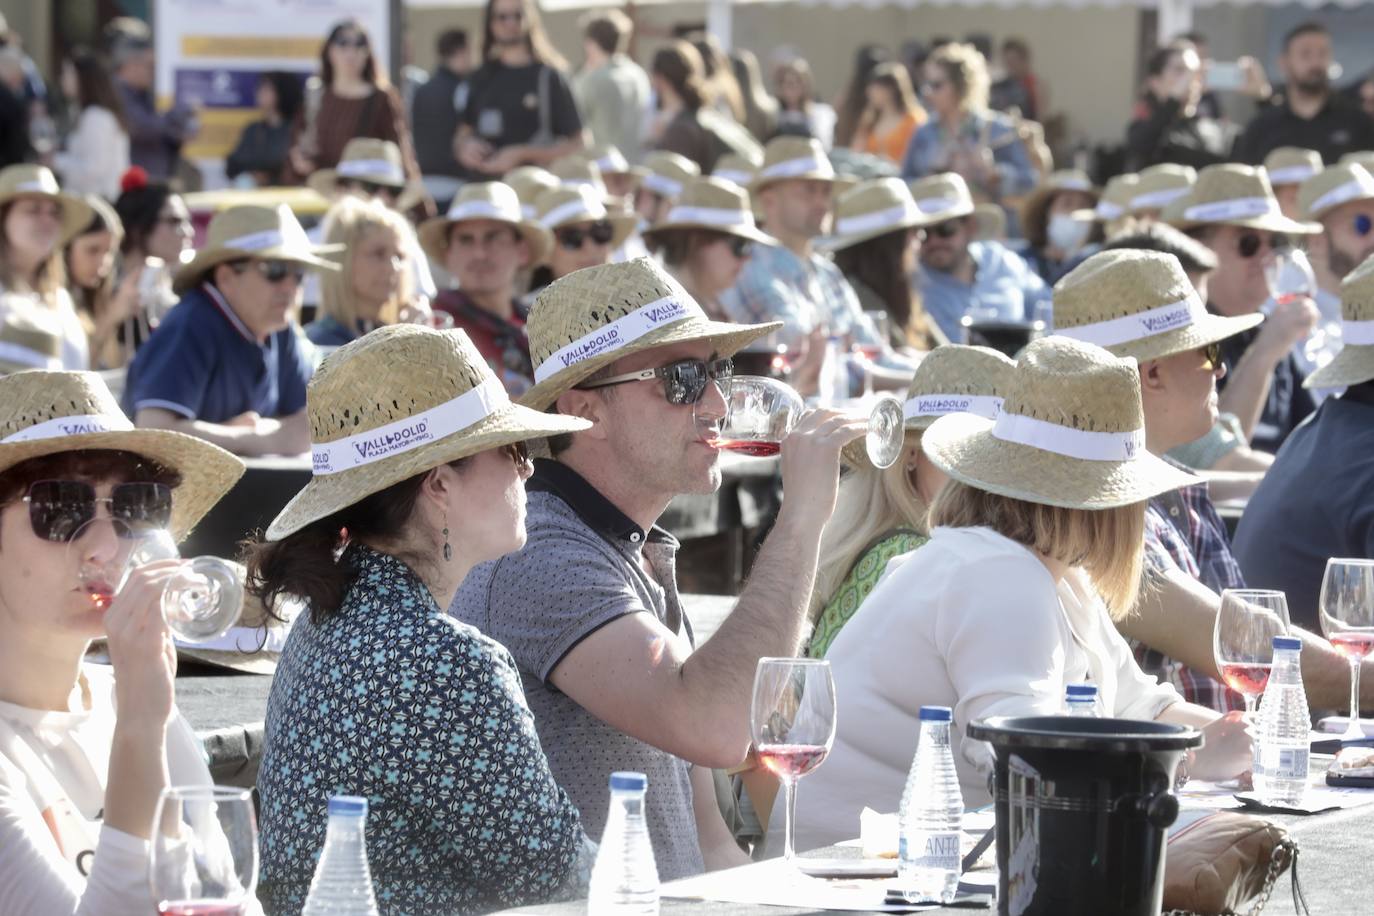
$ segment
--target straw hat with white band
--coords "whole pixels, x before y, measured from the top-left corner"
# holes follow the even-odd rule
[[[719,158],[711,174],[713,177],[729,181],[746,188],[753,182],[758,170],[757,165],[742,155],[735,153],[726,153]]]
[[[1329,167],[1302,183],[1298,193],[1298,208],[1303,217],[1315,222],[1320,220],[1335,208],[1350,202],[1374,199],[1374,176],[1360,164],[1348,163]]]
[[[641,165],[631,169],[637,180],[637,187],[654,193],[666,198],[676,198],[681,194],[689,181],[701,176],[701,169],[697,163],[679,154],[667,151],[655,151],[648,154]]]
[[[355,180],[392,188],[400,191],[406,187],[407,181],[400,147],[392,141],[361,137],[349,140],[344,148],[339,162],[335,167],[318,169],[307,178],[307,185],[328,200],[334,196],[337,182],[341,180]]]
[[[604,197],[609,197],[604,181],[602,170],[586,153],[575,153],[560,158],[552,164],[550,170],[553,175],[558,178],[562,187],[576,187],[580,185],[588,185]]]
[[[1126,173],[1109,178],[1094,209],[1094,218],[1101,222],[1111,222],[1130,215],[1130,204],[1135,195],[1139,182],[1139,176],[1135,173]]]
[[[491,448],[588,428],[588,422],[577,418],[543,414],[512,403],[502,385],[463,330],[437,331],[408,323],[382,327],[336,350],[325,360],[307,387],[307,410],[311,431],[313,474],[311,481],[285,507],[267,529],[267,540],[278,540],[386,488],[431,469]]]
[[[1020,209],[1020,226],[1043,226],[1045,219],[1044,211],[1048,208],[1056,195],[1063,192],[1081,192],[1090,196],[1094,208],[1102,190],[1095,186],[1085,171],[1076,169],[1054,171],[1027,196]]]
[[[17,164],[0,169],[0,207],[4,207],[14,199],[24,197],[38,197],[50,199],[58,203],[61,209],[62,239],[68,240],[86,229],[92,221],[94,214],[90,206],[79,196],[61,191],[58,182],[51,170],[41,165]]]
[[[605,366],[621,358],[650,348],[688,341],[709,341],[723,358],[782,327],[782,322],[748,325],[712,321],[683,287],[650,257],[581,269],[553,282],[538,294],[526,324],[536,384],[519,399],[521,404],[544,411],[562,394]]]
[[[598,168],[603,176],[616,176],[633,174],[628,161],[621,151],[614,145],[599,145],[591,148],[586,155]]]
[[[830,159],[820,141],[812,138],[783,135],[770,140],[764,150],[764,159],[749,188],[756,194],[775,182],[784,180],[801,179],[834,182],[837,177]]]
[[[1053,333],[1102,346],[1118,357],[1132,357],[1142,362],[1194,350],[1225,339],[1262,323],[1263,314],[1225,317],[1209,313],[1176,257],[1165,253],[1131,249],[1116,249],[1093,254],[1058,282],[1053,289]]]
[[[547,191],[556,189],[562,186],[559,178],[540,166],[519,166],[505,174],[501,181],[514,189],[521,204],[522,216],[525,220],[536,220],[538,213],[536,203],[540,195]]]
[[[529,246],[531,263],[542,261],[553,243],[549,233],[537,224],[525,219],[518,196],[512,187],[501,182],[478,182],[463,185],[444,215],[427,220],[419,227],[417,235],[421,247],[432,260],[442,264],[446,258],[450,228],[457,223],[473,220],[487,220],[509,224],[519,232]]]
[[[689,182],[664,219],[643,233],[647,237],[660,233],[676,230],[707,230],[747,239],[763,244],[778,245],[778,241],[757,229],[747,192],[735,184],[713,177],[700,177]]]
[[[0,324],[0,375],[35,369],[56,371],[63,368],[62,359],[64,336],[55,319],[35,309],[28,313],[11,310]]]
[[[1197,179],[1197,171],[1191,167],[1167,163],[1162,163],[1145,169],[1137,174],[1137,180],[1126,208],[1131,215],[1156,213],[1188,194]]]
[[[974,213],[975,207],[968,187],[964,179],[956,173],[948,172],[928,176],[911,182],[909,186],[917,206],[928,218],[928,224],[935,224]]]
[[[1374,150],[1359,150],[1344,154],[1338,161],[1338,165],[1357,164],[1362,166],[1367,170],[1374,174]]]
[[[80,450],[119,450],[137,454],[179,474],[181,481],[174,491],[170,532],[179,542],[233,486],[244,473],[244,462],[226,451],[199,438],[177,432],[134,428],[99,375],[93,372],[25,371],[0,378],[0,473],[32,458]]]
[[[1374,379],[1374,257],[1369,257],[1349,274],[1341,284],[1342,348],[1328,364],[1315,370],[1304,382],[1304,387],[1322,389],[1355,385]]]
[[[1266,156],[1263,165],[1269,176],[1272,187],[1301,184],[1322,171],[1324,167],[1321,154],[1314,150],[1290,146],[1275,148]]]
[[[177,269],[173,282],[174,291],[181,293],[198,284],[211,269],[224,262],[245,258],[286,261],[326,270],[340,270],[339,264],[320,256],[340,252],[343,245],[313,245],[290,209],[283,203],[274,208],[255,205],[243,205],[229,208],[218,213],[209,224],[205,244],[191,261]]]
[[[608,211],[603,196],[587,184],[569,188],[560,188],[544,192],[536,202],[538,224],[544,229],[551,233],[562,227],[585,222],[609,221],[615,229],[610,245],[612,249],[618,248],[638,228],[638,218],[633,214],[621,211]]]
[[[1209,166],[1202,170],[1188,194],[1166,206],[1160,217],[1162,221],[1184,230],[1207,225],[1228,225],[1287,234],[1312,234],[1322,231],[1319,225],[1295,221],[1283,215],[1264,169],[1230,163]]]
[[[940,417],[923,433],[922,448],[934,463],[954,479],[985,491],[1035,503],[1074,509],[1097,510],[1128,505],[1200,481],[1147,452],[1138,370],[1136,360],[1119,358],[1094,345],[1059,336],[1035,339],[1020,354],[1000,412],[994,420],[963,412]]]
[[[929,225],[935,221],[918,207],[908,186],[900,178],[888,177],[869,180],[861,183],[841,196],[835,205],[834,235],[820,241],[817,246],[824,250],[837,251],[890,233]]]

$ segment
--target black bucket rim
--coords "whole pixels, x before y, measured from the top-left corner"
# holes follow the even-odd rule
[[[965,731],[968,737],[989,742],[997,746],[1034,748],[1097,752],[1143,752],[1176,751],[1199,747],[1204,743],[1202,733],[1194,727],[1134,719],[1085,719],[1063,716],[994,716],[968,724]],[[1090,721],[1111,722],[1117,726],[1116,732],[1099,734],[1054,729],[1048,725],[1034,727],[1032,723],[1084,723]],[[1082,746],[1086,738],[1091,746]]]

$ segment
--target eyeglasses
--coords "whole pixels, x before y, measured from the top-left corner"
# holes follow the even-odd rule
[[[369,46],[366,37],[359,36],[351,38],[346,36],[339,36],[334,39],[332,43],[335,46],[340,48],[365,49]]]
[[[1204,368],[1214,371],[1222,365],[1222,354],[1220,342],[1214,342],[1201,347],[1200,350],[1204,356]]]
[[[270,284],[278,284],[289,278],[299,284],[304,281],[305,269],[297,264],[279,260],[250,260],[237,262],[233,267],[236,273],[241,274],[251,266]]]
[[[1256,256],[1264,245],[1265,237],[1258,233],[1248,232],[1240,236],[1237,241],[1237,252],[1242,258],[1249,259]],[[1268,245],[1271,250],[1278,251],[1288,247],[1287,237],[1277,234],[1273,234],[1269,236]]]
[[[124,538],[133,538],[152,530],[165,528],[170,521],[172,508],[172,490],[164,484],[152,482],[136,482],[117,484],[112,488],[110,497],[98,498],[92,484],[78,481],[45,480],[33,483],[22,501],[28,504],[32,530],[37,538],[56,543],[68,543],[81,526],[95,518],[98,505],[104,505],[113,521],[116,534]]]
[[[398,194],[398,190],[394,187],[360,179],[344,179],[335,181],[336,188],[346,191],[355,190],[369,196],[383,195],[395,198]]]
[[[584,390],[606,387],[638,381],[662,379],[665,399],[670,404],[678,406],[692,405],[699,402],[705,391],[708,379],[716,382],[723,396],[728,397],[734,368],[732,358],[720,358],[708,362],[698,359],[687,359],[654,369],[647,369],[595,381],[584,382],[574,387]]]
[[[1361,213],[1355,216],[1353,220],[1353,228],[1356,234],[1362,237],[1368,235],[1374,228],[1374,219],[1369,214]]]
[[[731,237],[729,240],[729,248],[733,256],[740,260],[747,259],[752,253],[754,245],[752,240],[741,237]]]
[[[516,11],[512,12],[493,12],[492,19],[497,22],[519,22],[523,20],[524,16],[523,11]]]
[[[599,245],[608,245],[614,237],[614,227],[608,220],[602,220],[592,223],[588,228],[574,227],[559,229],[555,231],[555,235],[560,245],[565,249],[571,251],[576,251],[582,248],[588,239]]]
[[[925,228],[925,233],[929,236],[933,236],[944,239],[948,239],[958,234],[962,227],[962,222],[958,219],[951,219]]]

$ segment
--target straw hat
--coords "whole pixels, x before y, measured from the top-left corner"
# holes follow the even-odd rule
[[[175,488],[170,532],[180,542],[201,518],[231,489],[245,471],[243,462],[228,452],[201,439],[172,431],[134,428],[99,375],[93,372],[23,371],[0,378],[0,473],[31,458],[85,449],[121,450],[135,453],[178,473],[182,482]]]
[[[1273,186],[1300,184],[1322,171],[1324,167],[1321,154],[1314,150],[1290,146],[1275,148],[1265,158],[1263,164]]]
[[[350,179],[393,188],[399,191],[406,187],[407,181],[400,147],[392,141],[363,137],[358,137],[348,141],[343,151],[338,165],[333,168],[321,168],[311,173],[307,180],[308,186],[327,199],[334,197],[336,182],[341,179]]]
[[[840,196],[835,206],[834,234],[819,241],[817,247],[824,250],[837,251],[890,233],[929,225],[934,221],[918,207],[907,185],[900,179],[893,177],[866,180]]]
[[[633,174],[628,161],[621,151],[614,145],[606,144],[593,146],[587,153],[590,159],[599,169],[603,176]]]
[[[1196,182],[1187,194],[1166,206],[1161,215],[1162,220],[1184,230],[1203,225],[1229,225],[1281,233],[1310,234],[1322,231],[1319,225],[1295,221],[1282,214],[1264,168],[1228,163],[1205,167],[1200,173]]]
[[[1020,223],[1021,227],[1032,226],[1044,226],[1045,211],[1057,194],[1067,191],[1078,191],[1090,195],[1095,206],[1102,191],[1094,185],[1086,172],[1078,169],[1068,169],[1053,172],[1026,197],[1020,208]]]
[[[1162,210],[1187,194],[1197,180],[1197,171],[1191,167],[1167,163],[1163,163],[1143,169],[1139,174],[1126,210],[1132,215]]]
[[[748,325],[712,321],[681,285],[650,257],[581,269],[553,282],[538,294],[526,324],[536,384],[520,398],[521,404],[544,411],[563,393],[615,360],[651,348],[684,341],[709,340],[721,356],[729,356],[758,339],[782,327],[782,322]]]
[[[1359,150],[1344,154],[1338,161],[1338,165],[1357,164],[1362,166],[1367,170],[1374,174],[1374,150]]]
[[[961,412],[938,418],[924,433],[921,445],[932,461],[952,478],[982,490],[1045,505],[1094,510],[1129,505],[1199,481],[1147,452],[1137,364],[1134,360],[1115,357],[1100,347],[1058,336],[1035,339],[1020,354],[1001,411],[995,420]]]
[[[718,159],[711,176],[729,181],[746,188],[752,183],[757,173],[757,166],[747,158],[737,153],[726,153]]]
[[[584,152],[578,152],[561,157],[551,165],[550,172],[558,178],[562,187],[574,187],[585,184],[592,187],[604,196],[606,191],[601,168]]]
[[[1364,167],[1356,163],[1345,163],[1327,168],[1303,182],[1299,189],[1298,198],[1299,211],[1305,218],[1316,222],[1338,206],[1354,201],[1374,199],[1374,176]]]
[[[1363,261],[1341,284],[1341,302],[1343,347],[1329,363],[1311,373],[1303,384],[1308,388],[1334,388],[1353,385],[1374,379],[1374,256]]]
[[[44,197],[55,201],[61,206],[62,236],[64,242],[85,230],[90,224],[94,215],[90,205],[78,196],[61,191],[58,182],[51,170],[41,165],[17,164],[0,169],[0,208],[19,197]]]
[[[279,540],[374,493],[436,467],[485,450],[531,439],[586,429],[590,424],[577,418],[541,414],[510,402],[503,386],[462,330],[438,331],[408,323],[382,327],[339,348],[324,361],[309,384],[307,394],[314,473],[310,482],[287,505],[267,529],[267,540]]]
[[[929,225],[972,214],[975,209],[969,189],[964,179],[956,173],[948,172],[928,176],[911,182],[909,186],[918,208],[929,217]]]
[[[1053,289],[1053,333],[1102,346],[1118,357],[1132,357],[1142,362],[1194,350],[1225,339],[1262,323],[1264,315],[1256,313],[1232,318],[1210,314],[1175,256],[1165,253],[1135,249],[1114,249],[1093,254],[1058,282]]]
[[[620,211],[608,211],[603,196],[588,185],[580,185],[575,187],[550,190],[540,195],[536,202],[538,225],[551,234],[561,227],[578,223],[605,220],[613,224],[614,232],[610,245],[612,249],[618,248],[638,228],[638,217],[631,213]]]
[[[834,182],[836,175],[832,163],[822,144],[815,138],[781,135],[768,142],[764,150],[764,159],[751,184],[750,191],[757,193],[772,184],[782,180],[801,179]]]
[[[34,309],[32,313],[11,310],[0,324],[0,376],[33,369],[58,370],[63,369],[62,356],[64,340],[62,329],[50,318]]]
[[[668,198],[675,198],[680,195],[689,181],[701,176],[701,170],[697,163],[679,154],[667,151],[654,151],[647,155],[642,165],[634,167],[631,171],[637,179],[639,187]]]
[[[530,249],[531,263],[537,263],[545,258],[552,243],[549,233],[540,226],[524,218],[518,196],[510,186],[501,182],[477,182],[463,185],[444,215],[426,220],[419,228],[417,234],[421,247],[433,261],[442,264],[445,260],[450,227],[456,223],[472,220],[489,220],[508,224],[515,228],[525,240]]]
[[[523,219],[534,220],[537,215],[536,202],[539,196],[546,191],[561,187],[561,182],[559,178],[541,167],[528,165],[515,168],[503,176],[502,181],[514,189],[521,204]]]
[[[1095,219],[1102,222],[1110,222],[1129,215],[1131,201],[1135,195],[1139,182],[1139,176],[1135,173],[1127,173],[1111,177],[1105,186],[1094,210]]]
[[[991,202],[975,203],[973,216],[974,220],[974,232],[972,238],[977,241],[1001,241],[1006,240],[1008,233],[1008,223],[1007,212],[1001,205]]]
[[[215,266],[228,261],[245,258],[294,262],[318,269],[338,271],[339,264],[320,256],[343,251],[343,245],[313,245],[290,209],[284,203],[274,207],[255,205],[242,205],[228,208],[216,214],[209,224],[205,243],[192,260],[176,269],[173,280],[174,291],[181,293],[194,286]]]
[[[757,229],[747,192],[735,184],[713,177],[700,177],[689,182],[681,195],[671,207],[665,218],[643,233],[646,237],[671,230],[694,229],[708,230],[751,240],[762,244],[777,245],[778,241]]]
[[[118,248],[124,236],[123,223],[112,205],[96,194],[84,194],[81,199],[92,210],[91,217],[84,226],[74,229],[69,235],[64,226],[64,231],[61,244],[63,248],[76,238],[84,234],[94,223],[97,216],[102,224],[111,232],[114,242],[114,247]]]

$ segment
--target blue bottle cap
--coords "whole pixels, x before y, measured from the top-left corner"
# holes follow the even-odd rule
[[[368,801],[365,797],[338,795],[329,797],[328,808],[328,814],[333,815],[366,816],[368,812]]]
[[[621,771],[611,773],[609,784],[611,791],[645,791],[647,787],[647,778],[644,773]]]
[[[952,721],[952,711],[950,707],[940,706],[920,706],[919,721],[948,722]]]
[[[1272,642],[1272,648],[1275,650],[1300,650],[1302,646],[1300,638],[1285,636],[1274,636]]]
[[[1072,698],[1095,698],[1098,693],[1098,689],[1096,685],[1092,684],[1070,684],[1066,686],[1066,696]]]

